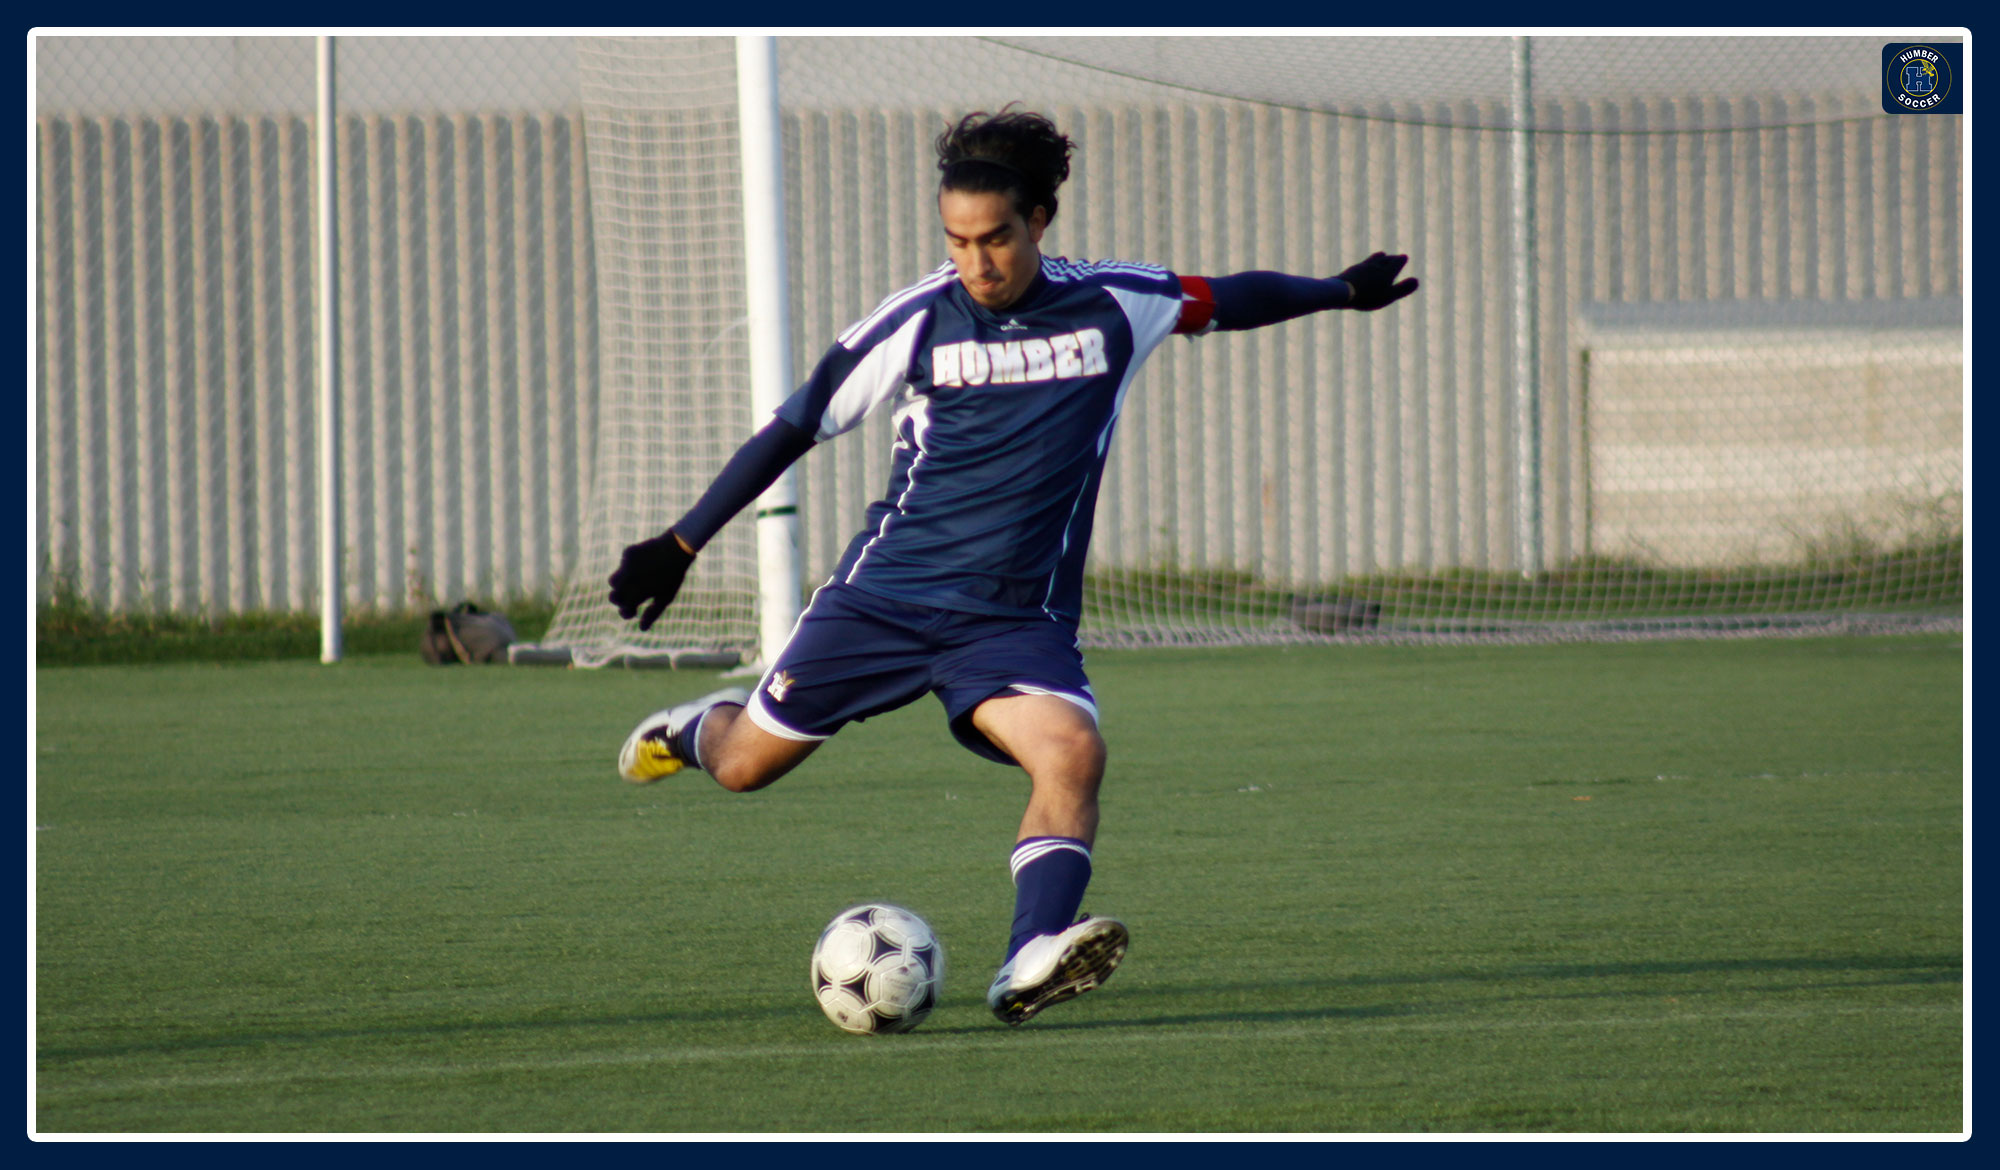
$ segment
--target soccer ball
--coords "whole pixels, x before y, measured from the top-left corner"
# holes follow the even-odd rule
[[[852,907],[838,914],[821,933],[811,959],[811,987],[821,1009],[836,1026],[855,1035],[910,1031],[930,1014],[941,995],[945,964],[944,950],[930,926],[915,913],[894,905],[871,903]]]

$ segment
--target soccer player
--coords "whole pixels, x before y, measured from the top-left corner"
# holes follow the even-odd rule
[[[1203,280],[1141,263],[1067,260],[1040,252],[1074,146],[1047,118],[1009,106],[998,114],[971,113],[938,137],[938,212],[950,260],[841,333],[806,381],[732,457],[696,505],[661,535],[628,547],[610,581],[610,603],[647,630],[673,600],[692,561],[716,532],[807,451],[893,403],[896,438],[888,487],[754,690],[728,689],[647,716],[623,745],[618,768],[628,781],[650,783],[692,765],[734,793],[760,789],[788,773],[843,726],[936,693],[957,741],[981,757],[1026,770],[1032,788],[1009,864],[1017,893],[1013,928],[987,1003],[1009,1025],[1102,984],[1127,952],[1128,928],[1110,917],[1076,917],[1091,871],[1106,753],[1077,637],[1086,549],[1108,445],[1125,396],[1146,357],[1170,335],[1251,329],[1330,309],[1378,310],[1417,291],[1417,279],[1397,279],[1408,257],[1377,253],[1328,279],[1255,271]]]

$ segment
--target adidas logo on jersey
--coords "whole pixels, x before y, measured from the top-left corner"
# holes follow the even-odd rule
[[[1098,375],[1108,372],[1104,334],[1098,329],[1090,328],[1048,337],[988,343],[968,341],[937,346],[932,349],[932,383],[937,386],[949,386],[1026,383]]]

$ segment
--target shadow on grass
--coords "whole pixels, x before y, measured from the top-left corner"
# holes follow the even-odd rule
[[[1334,981],[1345,986],[1387,986],[1457,982],[1489,983],[1525,979],[1581,979],[1632,976],[1691,975],[1790,972],[1828,972],[1949,971],[1948,977],[1911,980],[1917,982],[1957,981],[1961,976],[1962,957],[1954,954],[1906,956],[1777,957],[1746,959],[1664,960],[1621,962],[1554,964],[1523,964],[1491,969],[1407,975],[1355,975]]]
[[[1452,1015],[1501,1002],[1552,1002],[1663,996],[1678,998],[1752,992],[1767,994],[1962,983],[1962,959],[1956,955],[1930,955],[1663,961],[1569,964],[1527,964],[1489,969],[1398,975],[1360,975],[1316,980],[1205,986],[1204,992],[1268,996],[1309,989],[1336,990],[1408,986],[1493,985],[1532,981],[1576,982],[1669,976],[1758,975],[1877,975],[1873,978],[1848,978],[1835,982],[1807,979],[1640,989],[1627,985],[1612,987],[1543,988],[1501,999],[1427,1001],[1416,1003],[1224,1010],[1182,1015],[1131,1015],[1126,1018],[1066,1022],[1061,1026],[1088,1029],[1227,1023],[1265,1024],[1322,1020]],[[1183,989],[1151,987],[1130,991],[1127,1000],[1185,998]]]
[[[1527,964],[1485,969],[1202,985],[1194,991],[1183,985],[1112,988],[1120,1003],[1135,1009],[1149,1004],[1166,1007],[1195,995],[1237,994],[1271,999],[1318,993],[1337,1000],[1340,992],[1360,989],[1543,981],[1576,982],[1639,977],[1741,975],[1875,975],[1879,978],[1831,982],[1793,979],[1766,984],[1635,989],[1627,985],[1614,988],[1542,989],[1508,999],[1513,1002],[1629,998],[1662,994],[1685,996],[1756,991],[1765,993],[1961,983],[1962,959],[1954,954],[1899,956],[1796,957],[1563,964]],[[811,1011],[809,998],[798,1003],[742,1009],[711,1009],[503,1019],[472,1019],[396,1025],[248,1030],[111,1044],[40,1047],[37,1060],[53,1062],[279,1044],[305,1044],[376,1038],[495,1034],[526,1030],[735,1023],[791,1018]],[[1452,1015],[1497,1001],[1473,1000],[1223,1009],[1175,1014],[1130,1012],[1118,1019],[1039,1020],[1023,1031],[1130,1029],[1216,1024],[1263,1024]],[[993,1034],[1003,1029],[983,1018],[977,1025],[924,1026],[923,1036]],[[975,1007],[952,1000],[952,1007]]]

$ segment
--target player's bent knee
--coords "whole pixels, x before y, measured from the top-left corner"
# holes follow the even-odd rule
[[[1105,741],[1093,725],[1069,728],[1062,736],[1058,749],[1068,771],[1089,776],[1093,787],[1104,771],[1108,754]]]
[[[1036,750],[1023,763],[1038,787],[1049,786],[1087,797],[1095,794],[1105,770],[1107,753],[1104,741],[1094,728],[1075,728],[1053,733],[1036,745]]]

